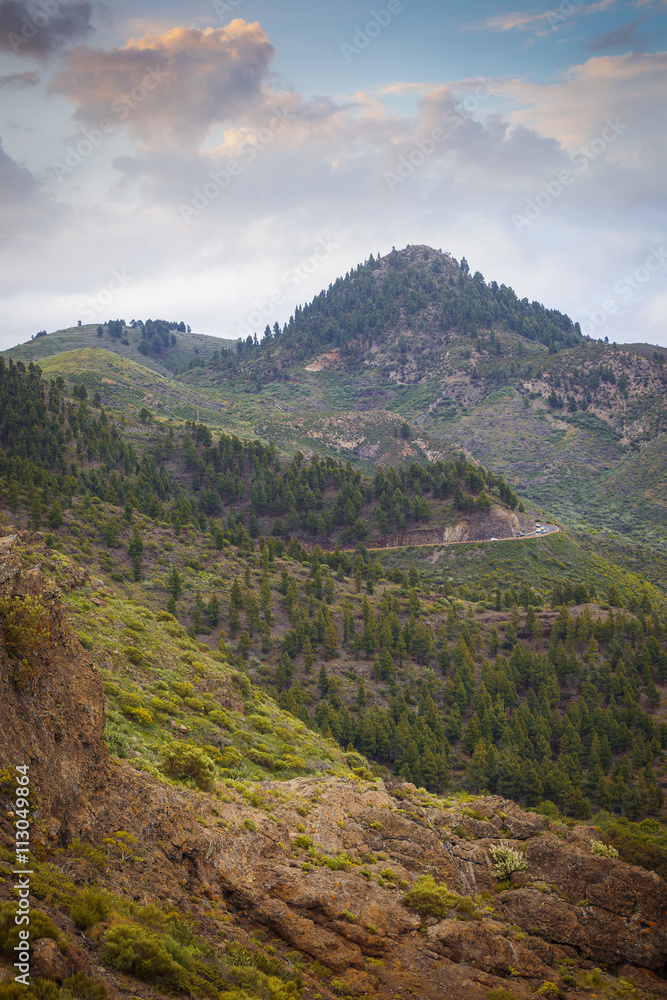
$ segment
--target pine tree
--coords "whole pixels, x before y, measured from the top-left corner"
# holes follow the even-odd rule
[[[247,658],[252,646],[252,640],[245,628],[241,633],[238,644],[239,654],[244,662]]]
[[[48,515],[49,525],[53,530],[57,530],[63,525],[63,517],[61,505],[57,499],[54,502]]]
[[[36,494],[32,502],[30,526],[33,531],[38,531],[41,526],[42,520],[42,511],[41,502],[38,496]]]
[[[228,622],[230,635],[233,639],[238,632],[241,624],[239,612],[236,604],[232,603],[229,610],[228,617]]]
[[[219,622],[220,612],[220,601],[215,592],[213,592],[206,606],[206,615],[209,626],[212,630],[216,628]]]
[[[182,585],[180,575],[177,568],[173,567],[172,571],[168,579],[168,588],[173,599],[177,601],[182,592]]]
[[[325,628],[323,640],[324,652],[325,658],[329,660],[337,656],[339,651],[339,643],[335,623],[331,619],[327,624]]]
[[[311,642],[309,636],[305,635],[302,646],[302,650],[304,661],[304,667],[306,675],[310,675],[313,664],[315,660],[315,656],[313,651]]]

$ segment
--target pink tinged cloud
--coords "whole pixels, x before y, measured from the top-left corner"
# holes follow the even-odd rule
[[[231,122],[240,117],[247,120],[260,119],[276,99],[265,84],[274,50],[259,24],[236,19],[223,28],[200,30],[179,26],[160,35],[130,40],[125,47],[106,51],[80,46],[65,53],[65,69],[52,82],[51,91],[62,94],[76,106],[75,117],[87,127],[96,126],[104,118],[123,123],[133,138],[145,145],[193,146],[201,142],[214,124]]]

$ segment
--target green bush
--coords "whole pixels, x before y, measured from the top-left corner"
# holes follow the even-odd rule
[[[171,685],[172,690],[182,698],[191,697],[194,693],[194,687],[190,682],[180,681],[172,681],[170,687]]]
[[[527,862],[525,858],[522,854],[511,847],[508,843],[505,842],[500,845],[490,848],[490,852],[495,862],[493,871],[497,878],[503,880],[509,879],[514,872],[519,872],[527,870]]]
[[[133,923],[124,923],[116,926],[107,931],[104,938],[106,946],[102,958],[103,962],[115,970],[132,974],[145,981],[149,981],[160,978],[176,986],[181,982],[182,969],[169,953],[162,938],[155,933]]]
[[[216,709],[208,714],[208,718],[216,725],[229,730],[233,728],[233,724],[228,715],[224,710]]]
[[[243,762],[244,758],[240,751],[233,747],[226,747],[222,752],[220,760],[220,766],[227,768],[235,768],[240,766]]]
[[[270,731],[272,727],[272,722],[269,718],[255,714],[250,714],[246,719],[247,724],[253,729],[261,733],[266,733]]]
[[[619,853],[616,848],[599,840],[595,840],[591,842],[591,854],[598,857],[613,859],[619,859]]]
[[[28,940],[31,946],[33,941],[42,938],[50,938],[57,942],[62,951],[66,946],[62,933],[43,912],[32,907],[30,911],[30,926],[19,926],[15,922],[18,906],[17,902],[11,901],[0,905],[0,952],[8,956],[13,956],[15,946],[19,944],[19,930],[26,929],[29,934]]]
[[[256,764],[269,770],[276,769],[279,765],[275,758],[270,754],[252,747],[247,753],[247,757]]]
[[[477,918],[480,914],[474,902],[470,896],[460,896],[443,885],[438,885],[433,877],[429,875],[421,875],[413,887],[403,896],[403,902],[410,908],[424,915],[433,916],[443,920],[451,910],[467,918]]]
[[[96,886],[89,886],[79,891],[70,905],[69,911],[77,929],[84,931],[98,923],[107,920],[114,910],[114,900],[107,891]]]
[[[104,871],[107,865],[107,853],[102,849],[79,839],[75,837],[69,845],[67,850],[75,857],[82,858],[88,861],[94,867],[100,871]]]
[[[182,779],[191,777],[201,789],[207,789],[211,787],[215,774],[215,767],[209,756],[200,748],[188,743],[174,742],[159,749],[160,765],[163,772],[169,776]]]
[[[103,736],[104,742],[110,754],[120,758],[125,758],[128,750],[127,742],[124,736],[121,732],[110,727],[108,721]]]
[[[77,1000],[106,1000],[108,995],[106,985],[89,977],[84,972],[80,971],[75,975],[64,980],[63,985],[63,990],[69,990]]]

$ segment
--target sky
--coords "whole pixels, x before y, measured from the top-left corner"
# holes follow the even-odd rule
[[[287,321],[294,309],[371,255],[422,243],[467,259],[472,270],[571,316],[593,338],[667,345],[667,228],[666,224],[667,0],[549,0],[466,3],[455,0],[340,0],[324,2],[249,0],[0,0],[0,349],[6,349],[42,331],[117,318],[184,320],[196,332],[232,339]]]

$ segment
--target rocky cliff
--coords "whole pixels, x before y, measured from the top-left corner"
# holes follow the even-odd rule
[[[510,539],[535,532],[535,521],[532,517],[515,513],[494,504],[489,512],[472,512],[463,516],[454,524],[443,529],[434,528],[410,530],[383,535],[369,544],[369,548],[387,548],[414,545],[442,544],[499,539]]]

